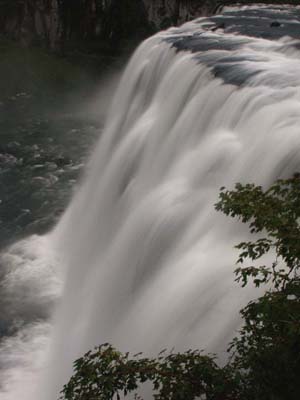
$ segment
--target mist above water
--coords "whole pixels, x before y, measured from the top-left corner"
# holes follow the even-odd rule
[[[163,348],[200,348],[216,352],[224,359],[226,345],[239,327],[238,311],[255,293],[251,290],[240,289],[234,282],[233,270],[236,256],[232,246],[247,237],[246,228],[216,212],[214,206],[221,186],[232,188],[235,182],[253,182],[267,186],[276,178],[289,176],[299,169],[300,155],[300,74],[299,40],[287,36],[289,31],[287,26],[291,20],[291,36],[300,31],[300,24],[295,22],[292,9],[281,10],[269,8],[258,11],[253,8],[231,11],[216,19],[201,19],[161,33],[143,43],[130,61],[115,95],[103,133],[86,170],[85,179],[59,224],[52,233],[42,239],[45,243],[35,248],[49,248],[56,253],[49,288],[55,282],[46,307],[52,307],[52,299],[56,301],[62,284],[62,295],[50,328],[34,319],[34,325],[28,325],[31,336],[26,354],[19,363],[17,357],[5,368],[12,373],[6,380],[7,392],[3,394],[5,400],[14,400],[20,388],[13,371],[21,379],[22,368],[31,372],[27,384],[34,391],[27,395],[23,389],[23,399],[54,400],[71,373],[73,360],[93,346],[107,341],[125,351],[142,351],[155,354]],[[31,367],[30,356],[41,351],[46,368],[40,375]],[[284,29],[273,34],[269,24],[280,16]],[[14,345],[2,352],[8,361],[14,356]],[[32,300],[38,304],[48,290],[42,289]],[[43,276],[32,284],[33,289],[48,282]],[[18,333],[6,340],[18,343]],[[49,262],[43,258],[44,268]],[[254,21],[251,32],[249,21]],[[37,340],[39,345],[30,350]],[[38,389],[32,388],[38,381]]]

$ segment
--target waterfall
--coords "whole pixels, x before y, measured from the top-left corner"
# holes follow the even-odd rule
[[[218,353],[221,360],[225,358],[226,344],[235,335],[240,323],[238,311],[252,297],[257,295],[252,288],[241,290],[234,281],[234,265],[237,254],[232,247],[248,237],[246,227],[217,213],[214,208],[221,185],[230,188],[237,182],[253,182],[266,186],[279,177],[287,177],[300,168],[300,41],[292,37],[300,34],[300,24],[295,19],[300,9],[287,7],[285,11],[270,7],[260,8],[246,7],[227,11],[224,15],[207,19],[202,18],[158,34],[144,42],[137,50],[126,69],[112,104],[105,129],[94,151],[80,188],[57,227],[45,239],[60,257],[53,270],[56,290],[50,296],[56,298],[62,281],[62,294],[50,330],[41,335],[47,342],[51,331],[50,343],[47,347],[45,371],[41,373],[36,400],[54,400],[71,374],[73,360],[95,345],[108,342],[125,351],[143,351],[147,354],[155,354],[164,348],[181,350],[199,348]],[[281,27],[270,28],[270,22],[280,17]],[[2,399],[12,400],[18,398],[8,392]],[[36,323],[34,329],[45,329]]]

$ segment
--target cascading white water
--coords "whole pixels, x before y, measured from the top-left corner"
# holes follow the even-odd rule
[[[46,371],[42,373],[35,400],[54,400],[71,373],[72,360],[95,345],[108,341],[122,350],[155,353],[164,348],[201,348],[219,353],[222,358],[228,342],[239,326],[238,311],[252,294],[234,284],[233,269],[236,255],[232,249],[235,244],[246,238],[247,229],[217,213],[214,208],[220,186],[232,187],[235,182],[254,182],[265,186],[278,177],[288,176],[300,168],[300,62],[299,41],[287,37],[273,41],[241,34],[233,23],[224,29],[213,29],[218,19],[201,19],[156,35],[141,45],[130,62],[115,96],[106,127],[93,156],[81,187],[60,223],[48,238],[61,256],[61,279],[64,283],[63,295],[55,317]],[[240,21],[241,16],[234,17],[234,12],[221,18],[225,21]],[[247,21],[255,21],[251,8],[244,11]],[[288,7],[285,16],[285,30],[291,13]],[[292,30],[300,29],[300,24],[292,21]],[[3,399],[16,399],[11,391]],[[266,13],[277,15],[268,8]]]

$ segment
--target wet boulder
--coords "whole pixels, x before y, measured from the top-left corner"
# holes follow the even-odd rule
[[[270,27],[273,27],[271,28],[276,27],[280,27],[282,24],[278,21],[273,21],[270,25]]]

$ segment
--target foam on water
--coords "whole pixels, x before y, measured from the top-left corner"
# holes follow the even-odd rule
[[[45,364],[45,359],[52,327],[50,320],[54,307],[61,294],[62,282],[57,270],[57,260],[51,249],[48,237],[33,236],[10,247],[3,252],[0,257],[1,271],[0,298],[1,339],[0,350],[1,357],[0,361],[1,381],[1,400],[22,399],[31,399],[36,389],[37,377],[41,369]]]

